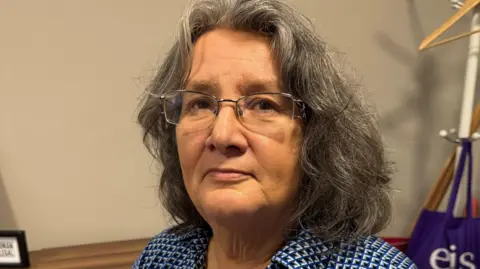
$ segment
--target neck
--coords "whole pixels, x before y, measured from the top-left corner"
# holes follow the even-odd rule
[[[282,228],[262,227],[256,224],[254,227],[230,229],[220,226],[212,226],[213,234],[209,244],[207,261],[208,265],[208,269],[224,268],[235,269],[247,268],[251,269],[262,268],[266,268],[275,252],[284,244],[284,234],[285,228],[281,225],[276,226]]]

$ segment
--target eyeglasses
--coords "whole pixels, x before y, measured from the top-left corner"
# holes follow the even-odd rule
[[[162,100],[163,112],[166,121],[171,124],[193,129],[198,130],[209,127],[215,120],[219,113],[220,103],[230,102],[235,104],[235,108],[236,116],[243,125],[253,131],[259,131],[266,128],[272,128],[285,127],[285,124],[291,123],[293,119],[297,118],[306,119],[305,104],[301,100],[294,98],[291,94],[276,92],[264,92],[251,94],[240,97],[236,100],[230,99],[220,99],[210,94],[202,92],[186,90],[179,90],[159,96],[151,93],[147,93]]]

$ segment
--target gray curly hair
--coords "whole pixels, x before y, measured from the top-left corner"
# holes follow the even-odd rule
[[[385,160],[384,149],[374,116],[363,103],[359,95],[334,62],[326,44],[316,35],[310,22],[289,5],[278,0],[197,0],[190,3],[181,19],[176,39],[147,90],[156,96],[183,88],[190,73],[192,48],[198,38],[210,30],[221,27],[236,30],[252,32],[269,37],[285,90],[306,103],[307,109],[300,160],[303,171],[303,176],[297,197],[295,211],[291,219],[291,229],[307,229],[324,240],[339,241],[377,233],[387,225],[391,214],[391,205],[389,197],[389,185],[391,173],[390,163]],[[152,155],[163,164],[164,169],[159,181],[159,195],[166,209],[177,223],[176,230],[185,230],[194,227],[209,227],[194,206],[188,195],[183,182],[175,138],[175,126],[165,123],[159,98],[146,95],[141,104],[138,120],[143,129],[144,143]]]

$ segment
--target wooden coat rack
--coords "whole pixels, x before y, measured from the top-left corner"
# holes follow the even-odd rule
[[[472,23],[472,28],[470,32],[464,33],[445,39],[441,41],[433,42],[437,39],[448,30],[463,17],[471,12],[477,12],[475,10],[480,3],[480,0],[467,0],[463,3],[459,1],[451,1],[453,7],[459,8],[457,12],[452,16],[446,20],[443,24],[424,39],[421,43],[419,49],[421,51],[448,43],[480,32],[480,28],[479,30],[478,27],[473,28],[474,25]]]
[[[444,24],[427,36],[420,45],[419,50],[422,51],[460,39],[469,36],[468,59],[467,58],[465,79],[459,127],[457,131],[458,138],[467,138],[471,136],[473,132],[479,128],[480,124],[480,105],[477,105],[472,120],[472,113],[474,102],[479,59],[480,53],[480,0],[467,0],[463,2],[459,1],[451,0],[452,7],[459,9],[456,13],[445,21]],[[451,183],[461,149],[461,145],[456,145],[456,149],[452,153],[445,166],[437,182],[430,192],[424,204],[424,208],[428,210],[437,210],[446,193],[448,188]],[[436,40],[453,26],[457,22],[463,17],[469,13],[473,13],[470,32],[465,33],[445,39],[441,41],[433,42]],[[459,216],[462,212],[464,203],[456,203],[455,212]]]

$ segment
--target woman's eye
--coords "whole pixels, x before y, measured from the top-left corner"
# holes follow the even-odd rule
[[[260,110],[269,110],[274,109],[274,106],[268,102],[264,101],[261,101],[256,104],[256,108]]]
[[[208,109],[210,107],[210,103],[208,101],[204,100],[198,100],[193,103],[192,108],[197,109]]]
[[[273,112],[277,111],[277,105],[271,101],[269,100],[262,99],[251,102],[250,106],[250,109],[261,113],[269,112]]]
[[[198,98],[190,100],[186,103],[186,106],[189,111],[206,110],[211,110],[213,107],[214,106],[212,100],[211,100],[204,98]]]

